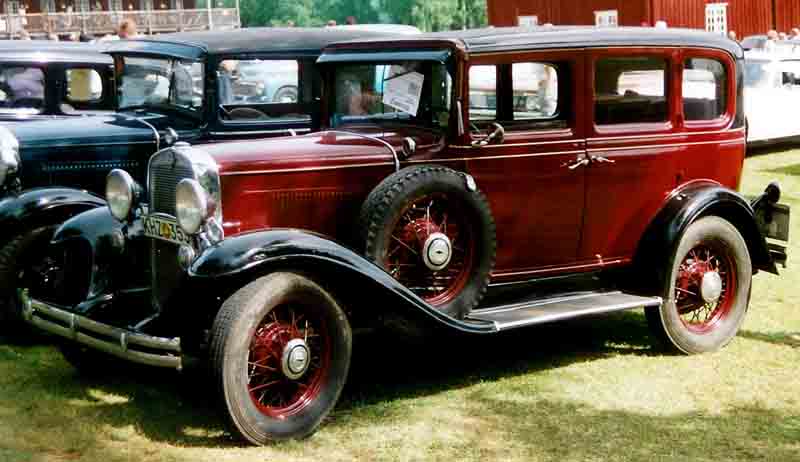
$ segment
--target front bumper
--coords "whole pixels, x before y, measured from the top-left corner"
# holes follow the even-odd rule
[[[104,324],[70,312],[64,308],[30,298],[27,291],[20,291],[20,298],[23,304],[23,316],[26,321],[43,330],[61,337],[83,344],[92,348],[129,361],[152,366],[182,370],[181,338],[170,338],[156,337]]]

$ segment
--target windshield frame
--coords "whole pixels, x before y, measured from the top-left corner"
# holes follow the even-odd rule
[[[457,123],[457,115],[459,96],[462,90],[459,84],[457,60],[455,54],[450,53],[444,61],[432,58],[412,59],[404,59],[402,52],[398,53],[398,58],[386,57],[386,51],[372,53],[372,52],[358,53],[364,56],[354,60],[339,60],[324,63],[325,68],[325,95],[323,109],[323,121],[328,128],[335,129],[345,126],[371,125],[388,128],[405,127],[416,130],[423,130],[441,134],[446,136],[453,132]],[[339,102],[336,88],[339,72],[344,68],[350,68],[358,66],[391,66],[406,63],[410,61],[420,63],[427,66],[442,65],[449,78],[450,86],[447,113],[447,125],[436,125],[432,113],[431,120],[423,124],[415,122],[421,110],[426,94],[431,95],[431,83],[429,78],[425,78],[422,91],[423,95],[420,101],[420,109],[417,116],[401,117],[387,117],[378,114],[364,117],[363,120],[357,120],[334,123],[335,116],[339,112],[337,106]],[[373,55],[376,59],[370,59]]]
[[[207,66],[207,56],[197,59],[191,59],[165,54],[139,53],[113,53],[114,65],[114,95],[116,110],[120,112],[128,112],[141,110],[185,115],[191,118],[201,120],[205,117],[207,102],[208,71]],[[170,103],[156,103],[152,102],[134,105],[123,106],[122,89],[125,71],[125,62],[126,58],[160,60],[169,62],[172,67],[177,63],[198,63],[202,73],[200,80],[202,84],[202,91],[200,105],[194,108],[186,107]],[[172,82],[170,82],[169,99],[171,99],[173,93]]]

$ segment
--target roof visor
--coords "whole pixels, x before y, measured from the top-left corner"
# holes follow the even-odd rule
[[[436,61],[445,64],[451,54],[451,50],[419,50],[417,51],[351,52],[334,52],[322,54],[317,60],[317,64],[339,63],[346,62],[375,62],[380,63],[410,61]]]

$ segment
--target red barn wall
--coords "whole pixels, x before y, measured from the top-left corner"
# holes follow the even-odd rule
[[[705,28],[705,5],[709,3],[718,3],[725,0],[521,0],[487,0],[490,24],[498,26],[511,26],[517,24],[517,17],[521,15],[537,15],[540,23],[587,25],[594,24],[594,10],[618,9],[620,25],[640,25],[644,20],[652,25],[655,21],[664,20],[671,27]],[[728,30],[735,30],[740,37],[756,34],[763,34],[768,30],[773,28],[788,32],[791,28],[800,26],[800,0],[728,0]]]

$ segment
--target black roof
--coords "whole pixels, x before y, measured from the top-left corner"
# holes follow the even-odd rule
[[[743,50],[739,44],[723,36],[694,29],[635,27],[602,28],[583,26],[556,26],[550,27],[540,26],[538,27],[503,27],[441,32],[407,36],[390,41],[378,39],[363,39],[337,44],[331,47],[331,51],[350,48],[351,44],[363,50],[369,45],[378,45],[382,48],[398,48],[428,44],[436,46],[462,47],[471,53],[524,50],[529,49],[584,48],[616,46],[642,46],[707,47],[726,51],[739,58],[743,57]]]
[[[101,52],[105,49],[101,46],[87,43],[71,42],[62,42],[31,40],[0,40],[0,60],[4,61],[27,62],[68,62],[94,64],[111,64],[111,58]]]
[[[305,55],[317,56],[325,46],[331,43],[361,38],[387,37],[386,33],[362,30],[352,30],[340,28],[247,28],[238,30],[216,31],[185,32],[166,34],[151,37],[113,42],[109,45],[108,51],[114,53],[133,53],[170,54],[186,58],[198,58],[204,54],[234,54],[257,53]]]

